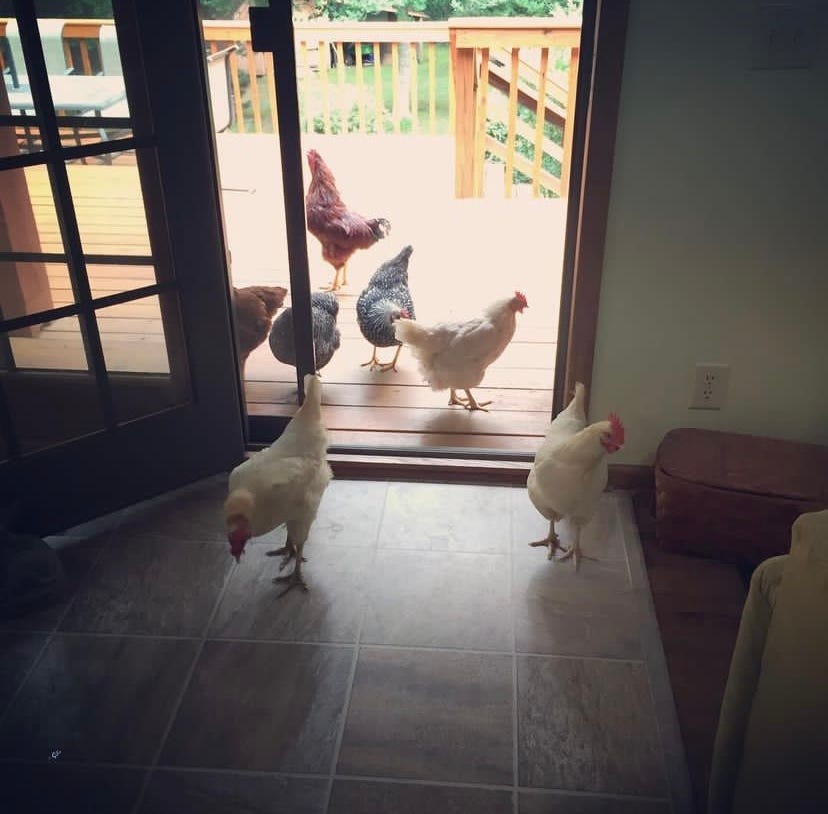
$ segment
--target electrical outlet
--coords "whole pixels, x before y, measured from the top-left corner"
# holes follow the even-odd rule
[[[752,68],[757,69],[806,69],[811,67],[817,52],[817,39],[818,21],[816,4],[769,2],[756,6],[752,28]]]
[[[696,364],[692,398],[689,409],[721,409],[725,401],[729,380],[730,366],[726,364]]]

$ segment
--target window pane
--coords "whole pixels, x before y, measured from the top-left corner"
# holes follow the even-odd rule
[[[118,138],[126,138],[132,136],[132,130],[128,128],[111,128],[96,127],[92,122],[90,125],[82,127],[61,125],[60,131],[61,146],[68,148],[96,144]],[[128,159],[124,162],[119,162],[118,159],[126,153],[120,152],[115,152],[76,159],[73,163],[96,164],[125,163],[133,163],[135,159]]]
[[[14,432],[22,453],[27,454],[103,429],[103,421],[97,387],[93,376],[81,373],[70,373],[40,374],[29,371],[0,371],[0,377],[8,403]]]
[[[161,315],[159,299],[153,296],[118,305],[100,309],[96,313],[107,369],[111,372],[150,373],[170,374],[170,368]]]
[[[25,369],[72,371],[87,371],[88,367],[83,339],[78,317],[66,317],[54,321],[42,323],[12,332],[9,337],[14,367]]]
[[[76,301],[69,281],[68,268],[65,264],[15,261],[4,261],[0,254],[0,312],[5,320],[30,315],[53,308],[72,304]]]
[[[120,154],[117,161],[110,165],[72,162],[66,165],[84,253],[91,254],[150,255],[150,246],[144,204],[134,150]]]
[[[29,253],[48,252],[63,253],[63,242],[59,231],[55,205],[45,165],[20,169],[8,169],[0,172],[0,208],[4,214],[0,224],[0,256],[6,252],[22,252]]]
[[[30,154],[43,151],[39,127],[31,125],[18,125],[16,126],[0,126],[0,157],[11,157],[23,154]],[[0,113],[4,112],[0,104]]]
[[[79,325],[77,318],[65,318],[48,323],[42,323],[7,334],[0,333],[0,380],[8,404],[13,432],[24,455],[102,429],[104,425],[98,390],[94,377],[88,374]]]
[[[93,297],[98,298],[132,290],[155,284],[157,281],[154,267],[149,265],[87,264],[87,271]]]

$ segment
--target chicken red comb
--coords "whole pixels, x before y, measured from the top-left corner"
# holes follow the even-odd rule
[[[524,308],[528,307],[528,303],[526,298],[524,294],[519,291],[515,291],[515,297]]]
[[[625,429],[623,424],[619,417],[615,413],[611,413],[608,418],[611,425],[610,437],[614,444],[618,446],[623,446],[625,439]]]

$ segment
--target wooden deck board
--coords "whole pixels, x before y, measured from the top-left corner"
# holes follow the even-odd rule
[[[564,202],[545,200],[454,200],[450,138],[307,137],[306,147],[316,146],[332,167],[345,203],[364,214],[389,217],[393,225],[390,237],[368,250],[355,253],[349,265],[349,285],[339,293],[342,345],[322,374],[326,421],[334,444],[475,447],[532,452],[550,419],[565,211]],[[519,318],[514,341],[487,371],[477,396],[493,400],[491,412],[472,414],[447,406],[447,392],[433,392],[422,380],[413,356],[404,348],[397,372],[372,372],[359,365],[370,357],[371,347],[360,334],[355,317],[356,297],[378,265],[396,254],[406,242],[414,246],[410,267],[410,284],[419,320],[426,322],[471,317],[496,298],[524,290],[530,306]],[[226,232],[232,259],[231,274],[234,285],[290,285],[283,232],[284,206],[281,193],[278,140],[274,136],[220,135],[218,141]],[[86,253],[149,254],[146,224],[135,166],[71,165],[68,169]],[[99,322],[108,362],[113,369],[155,373],[168,370],[158,300],[143,300],[100,311]],[[247,407],[251,415],[290,415],[295,409],[295,370],[274,360],[266,342],[249,357],[246,368]],[[38,338],[13,338],[18,365],[86,369],[77,320],[58,320],[43,329]],[[48,178],[42,166],[26,169],[43,251],[63,251]],[[153,283],[156,275],[151,267],[102,265],[88,267],[93,296],[104,296]],[[56,306],[74,302],[67,266],[49,263],[48,273]],[[321,259],[318,241],[307,236],[312,287],[327,284],[333,273]]]

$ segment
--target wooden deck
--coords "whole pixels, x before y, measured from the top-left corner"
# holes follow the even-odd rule
[[[453,141],[448,137],[308,136],[304,146],[318,148],[333,170],[346,204],[368,216],[385,216],[393,222],[390,237],[368,250],[356,253],[349,265],[349,285],[339,293],[342,346],[322,373],[326,423],[334,443],[385,446],[468,447],[533,452],[550,419],[565,213],[565,201],[524,197],[456,200],[453,195]],[[355,299],[375,269],[408,242],[415,248],[410,262],[410,284],[420,322],[472,316],[491,301],[521,289],[529,300],[529,309],[519,316],[515,339],[499,360],[488,369],[479,397],[494,400],[489,413],[472,413],[447,406],[447,392],[432,392],[422,381],[412,357],[404,348],[397,372],[371,372],[360,366],[372,352],[355,323]],[[217,137],[226,233],[232,257],[231,273],[234,285],[269,284],[289,286],[278,142],[275,136],[222,134]],[[90,253],[148,254],[147,238],[134,165],[74,165],[69,168],[85,250]],[[102,311],[99,321],[109,368],[139,372],[164,372],[168,369],[158,302],[144,300]],[[275,361],[266,342],[249,358],[246,373],[247,404],[250,415],[292,415],[296,405],[295,371]],[[86,368],[76,320],[66,319],[45,327],[37,338],[13,337],[14,354],[20,366]],[[60,251],[57,223],[44,170],[35,168],[27,170],[43,251]],[[101,295],[144,285],[154,279],[150,267],[91,267],[93,293]],[[72,301],[66,267],[51,265],[48,272],[56,306]],[[321,259],[318,242],[309,236],[308,245],[313,287],[329,282],[333,271]]]

